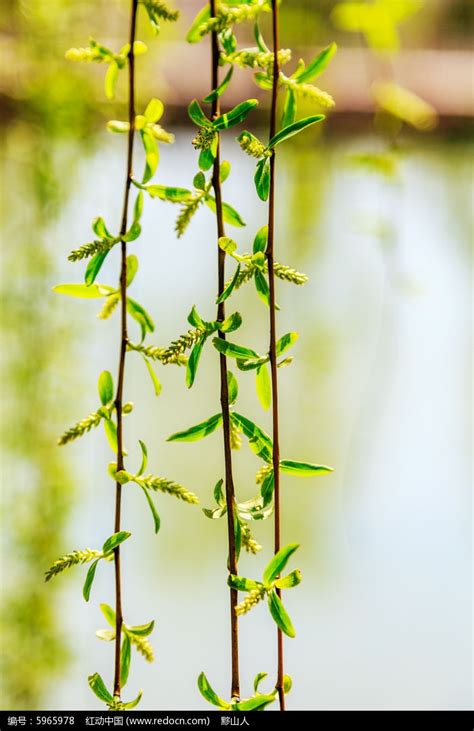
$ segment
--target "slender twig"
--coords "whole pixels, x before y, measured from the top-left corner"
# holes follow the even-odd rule
[[[235,494],[232,465],[230,417],[227,374],[227,362],[224,354],[220,354],[220,398],[223,421],[224,451],[225,465],[225,487],[227,511],[228,541],[229,554],[228,569],[231,574],[238,575],[234,520]],[[235,610],[238,603],[238,594],[237,590],[230,588],[231,654],[231,697],[240,700],[239,659],[238,630],[238,618]],[[218,140],[217,149],[213,170],[213,185],[216,202],[217,234],[220,238],[225,235],[223,215],[220,175],[220,140]],[[219,67],[219,50],[217,33],[213,32],[211,37],[212,51],[212,89],[216,89],[218,85]],[[218,291],[219,295],[225,290],[225,251],[218,246]],[[219,96],[212,101],[212,113],[214,119],[220,112]],[[221,321],[225,319],[225,306],[222,301],[218,306],[217,319]],[[216,0],[210,0],[211,16],[216,17]],[[225,340],[225,334],[219,331],[219,337]]]
[[[270,178],[267,257],[268,265],[270,305],[270,345],[269,349],[271,372],[272,394],[272,422],[274,485],[274,549],[275,554],[281,549],[280,488],[280,459],[278,397],[278,378],[276,348],[276,313],[275,290],[274,257],[275,222],[275,190],[276,158],[274,148],[270,160]],[[280,71],[278,58],[279,44],[279,20],[278,3],[274,0],[272,14],[273,55],[274,53],[272,96],[270,118],[270,139],[274,136],[276,132],[279,75]],[[278,627],[277,632],[277,646],[278,658],[276,687],[279,695],[280,710],[285,710],[285,697],[283,685],[284,671],[284,659],[283,636],[282,632]],[[277,588],[277,594],[281,597],[281,590]]]
[[[124,376],[128,337],[127,328],[127,243],[122,239],[121,246],[121,268],[120,281],[121,303],[121,340],[117,389],[115,401],[117,420],[117,470],[124,470],[123,449],[123,428],[122,411]],[[120,237],[124,236],[127,230],[129,197],[132,180],[133,149],[135,114],[135,69],[134,46],[138,0],[131,0],[131,11],[129,41],[130,47],[128,59],[129,121],[126,174],[122,217],[120,232]],[[114,678],[114,696],[120,698],[121,693],[120,670],[121,636],[123,620],[122,604],[120,546],[117,546],[114,553],[115,577],[115,600],[116,622]],[[116,486],[115,513],[114,532],[120,531],[121,519],[121,484],[117,481]]]

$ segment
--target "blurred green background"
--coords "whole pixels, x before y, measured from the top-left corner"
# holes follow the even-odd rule
[[[301,541],[298,560],[305,582],[286,599],[298,636],[287,644],[287,669],[294,679],[290,708],[457,709],[470,707],[470,369],[472,189],[472,61],[470,43],[474,6],[467,0],[431,0],[401,27],[401,49],[390,64],[390,74],[439,110],[438,127],[426,135],[406,127],[397,131],[398,165],[393,177],[353,164],[354,154],[384,153],[394,139],[374,111],[369,88],[387,73],[387,60],[367,49],[361,35],[342,32],[332,24],[333,0],[297,0],[283,4],[282,43],[307,58],[334,39],[340,50],[320,85],[336,98],[336,110],[321,129],[282,149],[278,193],[278,257],[311,276],[305,288],[278,285],[280,331],[300,331],[293,367],[281,371],[282,444],[285,455],[334,465],[334,475],[305,481],[284,477],[283,541]],[[125,115],[123,78],[115,103],[103,99],[103,67],[70,64],[63,58],[66,48],[85,45],[89,35],[116,49],[126,41],[127,1],[3,0],[0,77],[2,206],[1,349],[2,604],[1,707],[9,710],[95,708],[86,675],[97,671],[110,681],[113,649],[93,637],[103,621],[97,604],[113,599],[112,571],[99,571],[88,606],[80,592],[84,569],[79,568],[45,586],[42,574],[55,558],[75,548],[94,547],[112,532],[113,494],[106,467],[111,455],[101,431],[60,450],[55,439],[64,429],[96,408],[96,377],[102,369],[116,370],[118,320],[98,321],[96,304],[53,296],[50,287],[61,281],[81,281],[82,268],[66,261],[69,250],[90,239],[90,222],[97,214],[118,227],[125,150],[124,139],[106,134],[105,121]],[[124,560],[125,611],[132,624],[156,619],[154,666],[135,658],[129,683],[131,697],[144,688],[143,709],[205,708],[194,682],[202,669],[222,696],[227,694],[229,657],[223,521],[208,521],[198,509],[161,497],[162,530],[156,538],[143,500],[132,493],[125,497],[124,526],[135,534]],[[136,406],[126,425],[126,440],[133,462],[139,437],[149,444],[151,470],[178,480],[200,495],[202,506],[211,506],[212,487],[223,472],[219,434],[195,445],[166,444],[166,436],[217,411],[217,359],[207,351],[194,389],[186,392],[183,369],[160,369],[164,393],[156,400],[140,358],[129,354],[125,394]],[[134,246],[142,267],[133,285],[136,297],[151,312],[157,324],[155,343],[165,344],[182,332],[191,304],[210,317],[216,287],[214,229],[211,212],[200,211],[184,238],[176,242],[173,231],[176,208],[147,200],[142,238]],[[188,187],[197,166],[185,111],[190,98],[208,93],[208,46],[187,47],[184,33],[202,2],[180,0],[182,19],[153,40],[144,21],[139,33],[151,50],[139,61],[138,108],[157,95],[168,105],[163,124],[177,135],[175,146],[163,150],[157,182]],[[248,222],[234,237],[247,249],[266,215],[252,188],[253,161],[243,156],[230,134],[224,139],[224,155],[234,166],[224,194]],[[274,667],[274,630],[262,606],[241,621],[243,688],[249,695],[254,674]],[[245,324],[239,339],[261,351],[266,339],[266,315],[249,286],[235,296]],[[242,558],[242,574],[257,576],[271,553],[271,521],[254,529],[264,548],[259,557]],[[240,375],[241,410],[270,430],[269,416],[258,409],[251,375]],[[257,460],[244,449],[235,458],[239,494],[251,497]],[[235,101],[256,93],[246,72],[236,74]],[[118,271],[117,253],[108,258],[101,281],[113,285]],[[265,125],[265,99],[257,120]]]

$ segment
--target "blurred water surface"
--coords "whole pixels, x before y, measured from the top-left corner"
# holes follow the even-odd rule
[[[465,148],[431,144],[414,150],[402,160],[398,180],[385,182],[347,164],[348,153],[373,145],[373,140],[357,138],[320,148],[309,143],[280,155],[277,258],[310,275],[310,282],[299,289],[278,281],[279,332],[299,331],[293,366],[280,371],[283,456],[333,465],[333,475],[306,480],[283,476],[283,542],[302,542],[294,563],[302,569],[304,582],[284,598],[297,630],[296,640],[286,642],[287,668],[295,683],[288,705],[297,709],[458,709],[470,707],[471,638],[469,400],[471,294],[468,205],[469,172]],[[143,709],[206,708],[195,686],[201,669],[224,697],[229,685],[228,607],[224,521],[208,521],[198,508],[157,495],[163,526],[157,538],[141,490],[124,489],[123,526],[134,534],[123,553],[124,608],[128,623],[144,623],[155,617],[155,663],[149,668],[141,657],[134,657],[126,698],[144,689]],[[190,445],[165,443],[166,436],[218,411],[217,360],[211,346],[204,354],[194,389],[186,391],[183,369],[159,368],[164,392],[156,399],[141,358],[132,352],[127,356],[126,397],[136,404],[125,425],[130,468],[138,464],[137,439],[144,439],[149,448],[151,472],[173,478],[198,493],[203,507],[212,507],[212,488],[223,473],[220,433]],[[187,329],[186,317],[193,303],[207,320],[214,316],[216,283],[215,223],[209,210],[199,210],[186,235],[177,242],[173,232],[176,207],[147,200],[143,221],[143,237],[129,248],[139,254],[140,268],[130,293],[151,312],[157,325],[153,341],[162,346]],[[56,405],[65,428],[97,407],[96,380],[101,369],[116,371],[119,327],[117,315],[105,323],[95,318],[99,304],[52,295],[48,332],[56,335],[62,322],[67,353],[47,365],[45,402],[61,383],[61,400]],[[43,234],[52,263],[47,274],[37,272],[45,295],[56,282],[81,281],[83,266],[66,262],[69,249],[91,239],[90,222],[98,214],[116,228],[120,214],[124,151],[117,137],[67,171],[70,198]],[[97,604],[113,601],[113,573],[107,565],[99,567],[89,606],[84,604],[80,590],[84,569],[78,568],[62,581],[57,621],[74,657],[59,681],[50,684],[41,707],[61,709],[97,707],[85,678],[97,670],[109,682],[114,648],[93,638],[95,630],[105,625]],[[113,485],[106,468],[113,456],[100,432],[62,449],[75,486],[63,552],[101,543],[113,530]],[[248,251],[256,229],[265,223],[265,206],[256,199],[252,181],[254,165],[230,143],[223,153],[233,161],[233,173],[225,185],[225,199],[237,207],[247,222],[247,228],[227,230]],[[250,695],[254,674],[275,668],[275,631],[264,605],[241,619],[242,693]],[[267,346],[267,314],[250,283],[233,297],[228,310],[239,309],[245,323],[232,339],[264,352]],[[158,183],[188,186],[196,160],[189,129],[182,129],[173,148],[162,152]],[[270,431],[270,418],[257,404],[252,374],[239,373],[239,410]],[[234,454],[237,488],[243,498],[253,496],[258,462],[245,446]],[[241,574],[258,577],[271,554],[271,523],[255,526],[256,538],[264,545],[260,556],[241,558]],[[118,252],[112,252],[99,278],[110,285],[117,281]],[[56,557],[45,549],[44,568]],[[20,203],[11,215],[21,218]]]

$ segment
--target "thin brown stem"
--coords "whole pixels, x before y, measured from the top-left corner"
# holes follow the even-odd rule
[[[124,470],[123,449],[123,423],[122,412],[125,365],[128,338],[127,327],[127,299],[126,295],[127,279],[127,243],[122,239],[121,246],[121,266],[120,281],[121,303],[121,339],[117,388],[115,402],[115,406],[117,418],[117,470]],[[134,46],[136,27],[136,21],[138,0],[131,0],[130,32],[129,37],[130,48],[128,60],[129,122],[126,174],[120,236],[124,236],[127,230],[129,199],[132,180],[133,149],[135,112],[135,69]],[[119,545],[114,552],[115,582],[115,606],[116,618],[115,631],[114,696],[120,698],[121,694],[120,667],[121,643],[121,636],[123,621],[120,550]],[[121,484],[117,482],[116,487],[114,532],[120,531],[121,521]]]
[[[275,229],[275,192],[276,158],[274,149],[270,161],[270,181],[268,223],[268,238],[267,253],[269,284],[270,310],[270,344],[269,349],[271,372],[272,394],[272,428],[273,450],[274,489],[274,550],[276,554],[281,549],[280,481],[280,466],[279,416],[277,356],[276,351],[276,313],[274,259]],[[270,117],[270,139],[275,135],[277,123],[278,87],[280,71],[278,57],[279,45],[279,16],[278,3],[274,0],[272,14],[273,55],[274,53],[272,95]],[[285,710],[285,697],[283,685],[284,671],[284,658],[283,635],[278,627],[277,632],[277,676],[276,687],[278,691],[280,710]],[[281,597],[281,590],[277,588],[277,594]]]
[[[229,553],[228,570],[233,575],[238,573],[235,539],[235,491],[233,477],[230,426],[230,416],[227,371],[227,363],[225,355],[220,354],[220,399],[223,421],[224,452],[225,466],[225,488],[227,512],[228,544]],[[238,601],[238,594],[237,590],[230,588],[231,653],[231,698],[240,700],[239,657],[238,626],[238,618],[235,611]],[[225,235],[220,176],[220,142],[218,138],[217,151],[214,162],[212,179],[216,203],[217,234],[220,238]],[[212,54],[211,71],[212,89],[217,88],[219,81],[219,49],[217,33],[211,33]],[[225,285],[225,253],[218,245],[218,291],[219,295],[223,292]],[[212,103],[212,115],[214,119],[220,112],[219,97],[215,97]],[[222,301],[218,306],[217,319],[221,320],[225,319],[225,305]],[[216,5],[215,0],[210,1],[211,16],[216,16]],[[219,337],[225,340],[225,334],[219,331]]]

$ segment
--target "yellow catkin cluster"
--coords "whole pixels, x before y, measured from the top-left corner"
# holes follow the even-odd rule
[[[263,587],[252,590],[249,592],[244,601],[237,605],[235,609],[236,614],[239,616],[243,615],[247,613],[263,599],[265,595],[265,591]]]

